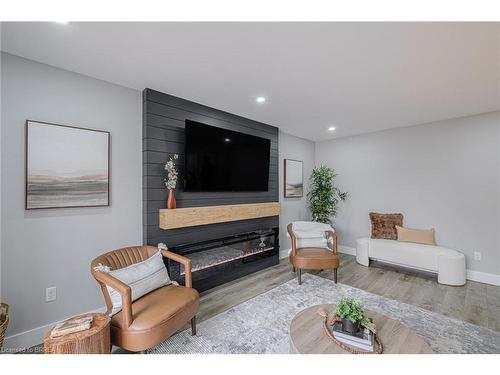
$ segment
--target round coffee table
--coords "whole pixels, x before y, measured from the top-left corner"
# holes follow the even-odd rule
[[[310,307],[298,313],[293,319],[290,326],[290,353],[295,354],[349,354],[336,344],[326,335],[323,322],[324,318],[317,314],[318,309],[325,309],[329,315],[334,312],[332,304],[325,304]],[[377,328],[378,335],[384,347],[384,354],[431,354],[433,351],[423,338],[410,329],[399,322],[377,313],[369,310],[365,310],[368,317],[372,318]]]
[[[45,335],[44,344],[44,350],[46,354],[109,354],[111,350],[110,337],[110,319],[107,315],[98,313],[89,313],[72,318],[80,318],[93,316],[93,321],[90,329],[53,338],[50,335],[50,331]]]

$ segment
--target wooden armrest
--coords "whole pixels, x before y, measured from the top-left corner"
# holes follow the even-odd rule
[[[290,223],[287,225],[287,229],[289,236],[290,234],[292,250],[291,256],[296,256],[297,255],[296,242],[297,239],[292,229],[292,223]]]
[[[132,314],[132,309],[131,288],[127,285],[121,281],[105,272],[98,271],[94,271],[93,274],[97,281],[110,287],[116,290],[121,296],[122,301],[123,321],[127,328],[132,324],[133,319]],[[108,305],[108,309],[107,314],[110,314],[111,305],[107,303]]]
[[[191,261],[190,259],[186,257],[172,252],[164,249],[162,249],[161,252],[163,256],[167,258],[177,262],[183,265],[184,266],[185,274],[185,286],[191,288],[192,288],[192,268]]]
[[[324,231],[326,235],[331,237],[332,239],[332,250],[334,254],[338,254],[338,247],[337,240],[337,236],[335,232],[331,230]]]

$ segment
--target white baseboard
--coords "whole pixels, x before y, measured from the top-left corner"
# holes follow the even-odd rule
[[[25,350],[32,347],[43,343],[44,337],[47,332],[58,323],[67,319],[71,317],[58,321],[51,323],[9,336],[5,338],[4,343],[2,350],[2,353],[14,353]],[[98,312],[102,313],[106,311],[106,307],[101,307],[88,312]],[[80,315],[81,314],[76,314],[73,316]]]
[[[472,270],[467,270],[467,279],[469,280],[487,284],[498,286],[500,286],[500,275],[493,274]]]
[[[500,275],[493,274],[472,270],[466,269],[466,280],[473,281],[496,286],[500,286]],[[433,273],[437,275],[436,271],[428,270],[406,265],[389,262],[385,260],[381,260],[370,258],[370,260],[374,260],[379,261],[383,263],[390,264],[401,267],[411,269],[427,272]]]
[[[349,255],[356,256],[356,248],[343,245],[339,245],[339,247],[338,251],[341,253],[347,254]]]
[[[288,255],[291,249],[286,249],[284,250],[280,250],[279,253],[279,259],[283,259],[288,257]]]

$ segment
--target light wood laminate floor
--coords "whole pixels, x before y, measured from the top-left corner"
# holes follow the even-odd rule
[[[356,263],[354,256],[340,254],[341,264],[338,275],[338,282],[364,290],[369,292],[416,306],[460,320],[486,327],[500,332],[500,287],[468,281],[465,286],[457,287],[442,285],[437,283],[437,276],[421,272],[399,268],[381,263],[373,262],[370,267],[365,267]],[[207,319],[296,277],[292,271],[287,259],[283,259],[278,265],[231,282],[202,293],[198,317],[199,321]],[[318,272],[311,271],[311,273],[333,280],[333,270]]]
[[[354,256],[340,254],[340,266],[338,274],[338,282],[382,296],[419,307],[454,318],[492,329],[500,332],[500,287],[468,281],[466,285],[461,287],[454,287],[437,284],[437,277],[434,275],[373,262],[370,267],[365,267],[356,263]],[[290,280],[296,279],[297,274],[292,272],[287,259],[282,259],[280,264],[233,281],[202,293],[200,300],[200,310],[197,316],[198,323],[205,320]],[[318,272],[312,270],[313,274],[333,280],[333,270]],[[39,345],[25,352],[33,352],[35,348],[40,352]],[[122,349],[114,348],[113,352],[124,353]]]

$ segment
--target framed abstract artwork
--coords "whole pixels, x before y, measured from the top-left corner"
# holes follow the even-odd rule
[[[25,208],[29,210],[33,209],[56,208],[110,206],[110,132],[28,120],[25,126]]]
[[[298,198],[303,197],[303,163],[304,162],[290,159],[284,159],[284,198]]]

